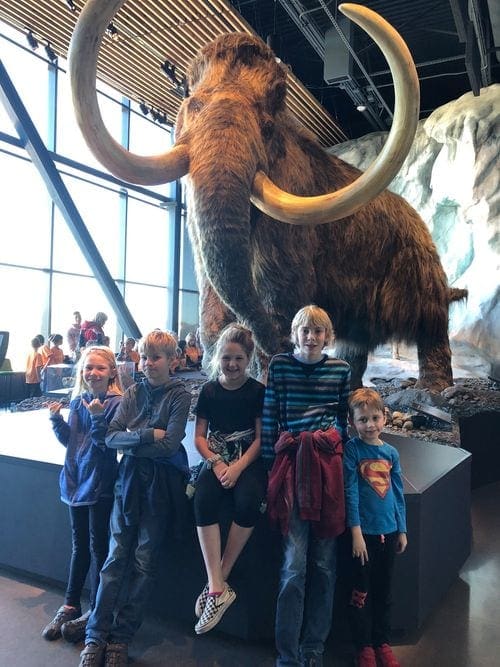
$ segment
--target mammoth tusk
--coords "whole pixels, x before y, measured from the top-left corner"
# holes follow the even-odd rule
[[[405,43],[395,29],[377,14],[364,6],[353,4],[343,4],[339,6],[340,11],[366,31],[381,49],[389,65],[394,82],[395,98],[394,118],[391,130],[381,153],[365,172],[354,182],[335,192],[317,196],[303,197],[290,194],[280,189],[260,170],[254,179],[251,201],[261,211],[275,219],[292,224],[321,224],[347,217],[375,197],[388,186],[404,162],[414,138],[419,114],[419,83],[413,60]]]
[[[145,185],[155,185],[170,182],[186,174],[189,168],[189,156],[187,147],[183,145],[174,146],[165,153],[147,157],[131,153],[120,145],[108,132],[103,122],[98,105],[96,90],[97,61],[99,50],[106,27],[125,0],[88,0],[80,13],[70,44],[69,57],[69,67],[73,99],[77,122],[88,146],[97,159],[114,175],[128,182]]]

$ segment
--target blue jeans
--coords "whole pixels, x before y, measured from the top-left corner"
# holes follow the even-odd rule
[[[301,520],[295,507],[290,520],[289,532],[283,539],[283,562],[281,570],[276,616],[275,635],[278,657],[276,665],[280,667],[299,667],[306,656],[322,655],[325,641],[329,633],[331,625],[336,574],[336,539],[317,539],[313,533],[311,522]]]
[[[142,623],[144,610],[149,598],[155,578],[160,546],[166,530],[166,515],[153,516],[143,507],[138,525],[126,526],[122,504],[122,497],[119,493],[115,498],[110,523],[111,534],[108,557],[102,567],[95,607],[88,621],[86,632],[86,643],[93,642],[102,646],[109,641],[128,644]]]

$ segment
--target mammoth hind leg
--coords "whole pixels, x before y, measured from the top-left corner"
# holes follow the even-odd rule
[[[417,385],[418,388],[428,389],[432,391],[440,392],[447,387],[453,385],[453,380],[451,360],[451,352],[448,337],[444,339],[431,341],[417,341],[419,370],[419,379]]]
[[[337,357],[348,362],[351,368],[351,383],[350,388],[353,390],[363,386],[362,379],[367,367],[368,359],[368,349],[339,341],[337,339],[335,347],[335,353]]]

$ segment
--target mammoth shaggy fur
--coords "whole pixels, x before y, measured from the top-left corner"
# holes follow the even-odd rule
[[[297,195],[313,195],[336,191],[357,178],[360,172],[337,157],[327,154],[312,134],[297,122],[286,106],[287,70],[262,41],[247,34],[225,34],[203,48],[188,72],[190,95],[183,103],[178,116],[176,143],[189,145],[190,171],[188,178],[188,224],[194,250],[201,297],[201,335],[208,354],[221,327],[238,318],[253,330],[259,348],[268,356],[288,347],[291,318],[300,307],[314,302],[330,314],[336,335],[336,354],[351,363],[353,386],[360,386],[369,351],[388,340],[405,341],[418,346],[420,386],[440,390],[452,383],[451,358],[448,337],[448,312],[450,301],[464,297],[466,292],[450,289],[429,231],[417,212],[402,198],[386,190],[354,214],[339,221],[311,226],[286,224],[266,216],[250,204],[251,185],[256,171],[261,169],[282,189]]]

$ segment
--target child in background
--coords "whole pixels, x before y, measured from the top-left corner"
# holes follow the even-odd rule
[[[186,361],[186,368],[200,368],[203,355],[202,349],[198,347],[195,334],[191,332],[186,335],[186,344],[184,349],[184,353]]]
[[[48,352],[45,351],[46,345],[41,351],[44,362],[44,364],[41,370],[41,377],[42,391],[46,391],[48,387],[47,376],[47,367],[64,363],[64,353],[60,346],[63,344],[63,337],[59,334],[50,334],[48,341]],[[61,370],[55,370],[58,375]]]
[[[155,579],[160,546],[166,533],[174,526],[187,521],[187,505],[186,486],[189,475],[187,454],[182,444],[191,398],[181,381],[169,377],[170,366],[176,354],[177,343],[169,333],[155,330],[140,341],[139,350],[145,379],[128,388],[109,428],[106,443],[109,448],[123,450],[123,456],[120,462],[110,523],[111,534],[109,555],[102,568],[96,603],[87,625],[85,647],[81,654],[80,667],[95,667],[103,664],[107,667],[125,667],[128,663],[128,645],[141,624]]]
[[[53,429],[57,438],[66,448],[65,462],[60,475],[61,500],[68,504],[72,529],[72,551],[69,576],[64,603],[42,633],[44,639],[53,640],[63,635],[68,641],[77,642],[83,638],[89,613],[82,615],[80,598],[86,577],[90,566],[90,608],[94,608],[100,569],[107,555],[109,535],[108,526],[113,497],[113,488],[117,471],[116,452],[106,448],[104,440],[108,426],[121,399],[122,394],[113,352],[108,348],[90,347],[85,350],[78,364],[75,383],[70,404],[68,422],[60,414],[62,403],[52,401],[48,405]]]
[[[266,492],[266,476],[260,460],[260,435],[264,385],[247,375],[247,370],[253,354],[254,346],[250,330],[233,323],[223,330],[217,342],[212,363],[214,379],[204,384],[200,393],[196,410],[195,445],[205,461],[197,479],[194,506],[198,535],[209,581],[196,601],[195,612],[199,619],[195,627],[196,634],[208,632],[218,623],[237,595],[227,583],[231,570],[249,538],[260,515],[260,508]],[[222,556],[219,517],[221,503],[228,494],[232,496],[234,517]]]
[[[39,351],[42,345],[38,336],[37,336],[31,340],[32,349],[28,357],[26,364],[26,376],[25,381],[28,387],[28,396],[29,398],[41,396],[41,388],[40,384],[41,380],[41,372],[43,365],[42,357]]]
[[[395,448],[381,440],[380,436],[385,423],[384,402],[374,389],[362,388],[353,392],[349,399],[349,419],[359,435],[346,444],[344,458],[344,471],[347,523],[352,533],[353,585],[349,609],[358,656],[358,667],[398,667],[399,663],[389,646],[391,583],[395,554],[404,552],[407,545],[405,504],[399,454]]]
[[[322,349],[333,340],[332,323],[326,312],[317,306],[310,305],[299,310],[292,321],[291,336],[296,352],[276,355],[270,362],[263,414],[262,457],[271,467],[268,490],[268,510],[271,521],[280,523],[283,539],[283,561],[280,577],[275,629],[278,654],[277,666],[322,666],[324,643],[330,630],[336,574],[336,537],[345,530],[344,495],[342,472],[342,442],[347,436],[347,400],[350,383],[350,367],[345,361],[328,357]]]
[[[140,359],[139,353],[135,350],[136,342],[135,338],[129,336],[121,346],[120,351],[117,355],[117,359],[120,361],[134,362],[135,366],[135,370],[137,370]]]

